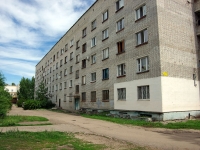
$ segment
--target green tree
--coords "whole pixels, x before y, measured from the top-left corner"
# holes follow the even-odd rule
[[[10,85],[14,86],[17,84],[13,83]]]
[[[1,72],[0,73],[0,118],[4,118],[9,110],[10,110],[12,105],[11,102],[12,97],[11,96],[8,91],[5,90],[5,78]]]
[[[18,92],[17,91],[18,98],[19,100],[23,100],[34,99],[34,93],[35,79],[33,76],[32,79],[25,78],[23,77],[20,81],[20,85],[19,83],[20,88]]]
[[[37,91],[36,90],[36,95],[35,99],[41,102],[41,107],[45,108],[49,100],[48,95],[48,89],[46,88],[44,83],[42,81],[39,85],[39,87]]]

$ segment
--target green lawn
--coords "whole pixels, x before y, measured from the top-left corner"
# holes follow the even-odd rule
[[[48,119],[43,117],[33,116],[6,116],[6,118],[2,119],[0,119],[0,127],[11,126],[17,126],[21,125],[19,123],[23,122],[27,122],[42,121],[48,121]]]
[[[10,132],[2,133],[0,131],[0,139],[1,143],[0,150],[40,150],[46,148],[53,150],[58,150],[56,149],[65,150],[98,150],[106,148],[104,147],[106,146],[92,144],[88,142],[84,142],[74,137],[74,135],[69,133],[58,132],[54,131],[50,132],[44,131],[46,132],[26,132],[12,131],[8,131]]]
[[[137,120],[126,119],[118,118],[109,117],[104,115],[92,115],[84,114],[81,116],[88,118],[103,120],[120,124],[124,124],[128,125],[139,126],[147,127],[160,128],[177,129],[193,129],[200,130],[200,120],[191,120],[180,122],[176,122],[172,123],[164,124],[160,122],[149,122]]]

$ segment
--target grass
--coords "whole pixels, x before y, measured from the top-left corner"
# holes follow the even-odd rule
[[[9,131],[5,133],[0,133],[0,139],[1,143],[0,150],[28,150],[38,150],[47,148],[48,149],[54,150],[58,149],[67,150],[100,150],[105,148],[105,146],[103,145],[92,144],[88,142],[84,142],[74,137],[74,135],[70,133],[59,132],[55,131],[47,132],[48,131],[40,132],[25,132],[13,131]]]
[[[0,119],[0,127],[11,126],[23,126],[18,123],[24,122],[28,122],[41,121],[47,121],[49,120],[43,117],[33,116],[7,116],[6,118],[2,119]]]
[[[150,122],[138,120],[124,119],[120,118],[116,118],[105,116],[104,114],[94,115],[83,114],[82,116],[88,118],[103,120],[119,124],[129,125],[138,126],[146,127],[159,128],[177,129],[193,129],[200,130],[200,120],[190,120],[182,122],[177,122],[164,124],[160,122]]]

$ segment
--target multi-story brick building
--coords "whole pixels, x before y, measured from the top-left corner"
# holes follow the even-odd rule
[[[75,110],[82,108],[95,109],[118,110],[122,110],[134,116],[145,114],[150,114],[154,117],[161,120],[184,118],[189,115],[200,115],[199,86],[199,72],[198,68],[199,58],[198,27],[196,24],[200,10],[199,1],[183,0],[97,0],[79,19],[52,48],[42,59],[36,66],[36,90],[40,82],[44,82],[48,88],[52,101],[64,109]]]

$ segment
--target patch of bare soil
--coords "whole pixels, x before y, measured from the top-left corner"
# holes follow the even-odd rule
[[[125,141],[115,139],[111,137],[108,137],[100,135],[90,134],[81,133],[77,133],[76,132],[75,137],[84,141],[90,142],[94,144],[101,144],[106,146],[107,148],[103,149],[106,150],[129,150],[136,149],[140,148],[140,150],[156,150],[149,147],[143,147],[135,145],[131,143],[129,143]]]
[[[23,125],[42,125],[45,124],[43,125],[49,124],[53,124],[51,122],[47,121],[34,121],[32,122],[21,122],[18,124]]]

